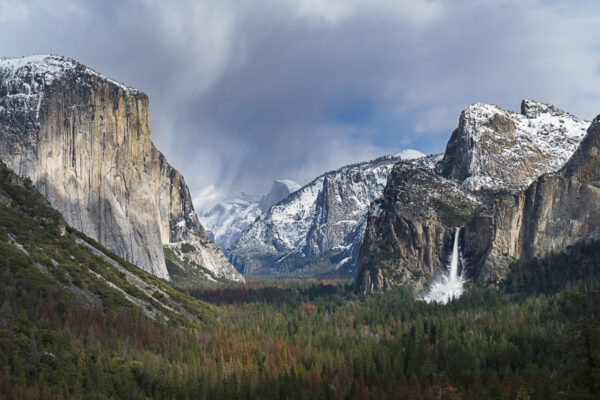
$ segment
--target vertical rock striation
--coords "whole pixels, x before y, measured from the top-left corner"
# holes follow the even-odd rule
[[[187,187],[181,175],[168,164],[163,155],[155,149],[151,141],[148,97],[144,93],[105,77],[71,59],[55,56],[33,56],[16,59],[0,59],[0,156],[17,174],[29,177],[41,193],[62,213],[69,224],[82,231],[141,268],[163,279],[168,279],[162,245],[181,240],[207,241],[206,234],[195,216]]]
[[[465,240],[468,251],[466,255],[478,265],[477,278],[482,283],[496,284],[504,278],[509,262],[519,259],[525,260],[546,255],[551,252],[561,252],[579,241],[600,240],[600,116],[594,120],[580,146],[563,168],[555,173],[542,175],[525,190],[519,193],[499,198],[490,209],[482,213],[466,226]]]
[[[382,199],[373,203],[369,212],[365,237],[360,250],[356,283],[359,291],[365,294],[380,291],[385,291],[394,286],[405,285],[418,292],[426,288],[433,278],[444,272],[452,248],[454,227],[465,225],[481,207],[480,200],[454,182],[437,175],[433,170],[399,162],[394,167],[389,177]]]

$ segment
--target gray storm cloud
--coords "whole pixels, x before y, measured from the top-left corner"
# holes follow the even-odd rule
[[[184,175],[194,194],[211,185],[229,190],[259,193],[267,190],[273,178],[290,178],[303,183],[326,170],[411,147],[427,152],[442,151],[463,107],[479,100],[515,109],[523,97],[554,103],[581,117],[591,118],[600,111],[600,37],[596,34],[600,21],[600,7],[593,2],[555,1],[316,0],[190,1],[171,2],[146,0],[104,1],[30,1],[0,0],[0,47],[2,56],[17,56],[35,53],[56,53],[74,58],[105,74],[146,91],[150,95],[154,142]]]

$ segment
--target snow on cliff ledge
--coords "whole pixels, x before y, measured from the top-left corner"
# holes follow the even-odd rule
[[[35,55],[17,58],[0,58],[0,75],[6,83],[8,87],[8,95],[15,93],[21,93],[22,85],[26,85],[27,91],[30,94],[39,92],[41,87],[52,85],[54,81],[65,75],[68,72],[76,71],[77,72],[91,75],[116,85],[127,93],[142,93],[136,89],[107,77],[80,63],[72,59],[62,56],[48,55]],[[11,85],[15,86],[11,90]]]
[[[447,145],[443,160],[437,165],[436,170],[440,175],[460,183],[469,190],[486,189],[516,191],[522,190],[540,175],[559,170],[574,152],[585,135],[590,122],[575,117],[550,105],[530,100],[523,100],[520,114],[504,110],[497,106],[481,103],[476,103],[464,109],[461,114],[458,127],[453,133]]]

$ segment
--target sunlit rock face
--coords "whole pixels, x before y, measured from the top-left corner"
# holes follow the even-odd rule
[[[474,191],[484,189],[490,190],[516,192],[524,189],[542,174],[555,171],[561,168],[573,153],[585,135],[590,122],[575,117],[552,106],[531,100],[523,100],[520,114],[504,110],[497,106],[481,103],[476,103],[464,109],[459,120],[459,125],[453,133],[447,145],[443,159],[437,166],[436,171],[441,175],[462,184],[466,188]]]
[[[188,189],[182,177],[152,144],[148,99],[144,93],[105,77],[71,59],[55,56],[33,56],[21,58],[0,60],[0,157],[18,174],[29,177],[40,191],[64,216],[67,222],[141,268],[163,279],[169,279],[162,248],[163,244],[182,240],[207,241],[206,233],[195,215]]]

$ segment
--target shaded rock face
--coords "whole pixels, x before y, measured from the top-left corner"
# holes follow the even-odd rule
[[[368,293],[387,290],[394,286],[406,285],[416,292],[422,291],[433,278],[445,271],[452,245],[454,227],[462,225],[471,219],[482,206],[480,201],[473,195],[454,182],[439,176],[432,170],[404,163],[398,163],[394,167],[389,177],[382,199],[373,203],[369,211],[366,232],[360,251],[356,284],[359,292]]]
[[[157,194],[160,214],[161,228],[161,235],[163,243],[173,243],[192,240],[199,240],[207,241],[208,237],[207,233],[197,218],[190,193],[182,175],[168,163],[165,157],[153,145],[153,166],[158,167],[153,169],[155,175],[153,181],[159,185],[155,190]]]
[[[273,206],[261,217],[243,232],[231,252],[232,263],[240,270],[247,274],[259,274],[268,275],[291,274],[298,276],[314,276],[328,274],[349,274],[355,271],[359,248],[362,241],[367,220],[367,214],[370,203],[381,196],[386,183],[387,177],[393,166],[403,155],[383,157],[370,162],[352,165],[324,174]]]
[[[150,135],[150,118],[148,112],[148,97],[143,93],[105,77],[71,59],[55,56],[34,56],[17,59],[0,60],[0,156],[17,174],[29,177],[38,189],[64,216],[67,222],[141,268],[163,279],[169,279],[162,248],[163,244],[181,240],[206,240],[206,234],[195,216],[188,189],[181,175],[168,164],[163,155],[154,148]]]
[[[517,192],[524,189],[540,175],[560,169],[573,153],[584,136],[589,122],[577,118],[552,106],[530,100],[524,100],[521,105],[521,114],[513,113],[492,105],[477,103],[466,108],[461,114],[458,128],[453,132],[447,145],[443,160],[438,164],[436,169],[439,174],[460,183],[469,190],[485,190]]]
[[[477,270],[477,280],[482,283],[496,284],[504,278],[509,262],[519,259],[530,259],[551,253],[565,251],[568,247],[582,240],[600,240],[600,120],[598,116],[590,127],[586,136],[575,153],[562,169],[556,173],[541,176],[524,191],[514,195],[505,196],[497,200],[492,207],[479,215],[465,227],[465,245],[468,250],[465,256],[481,267]]]

